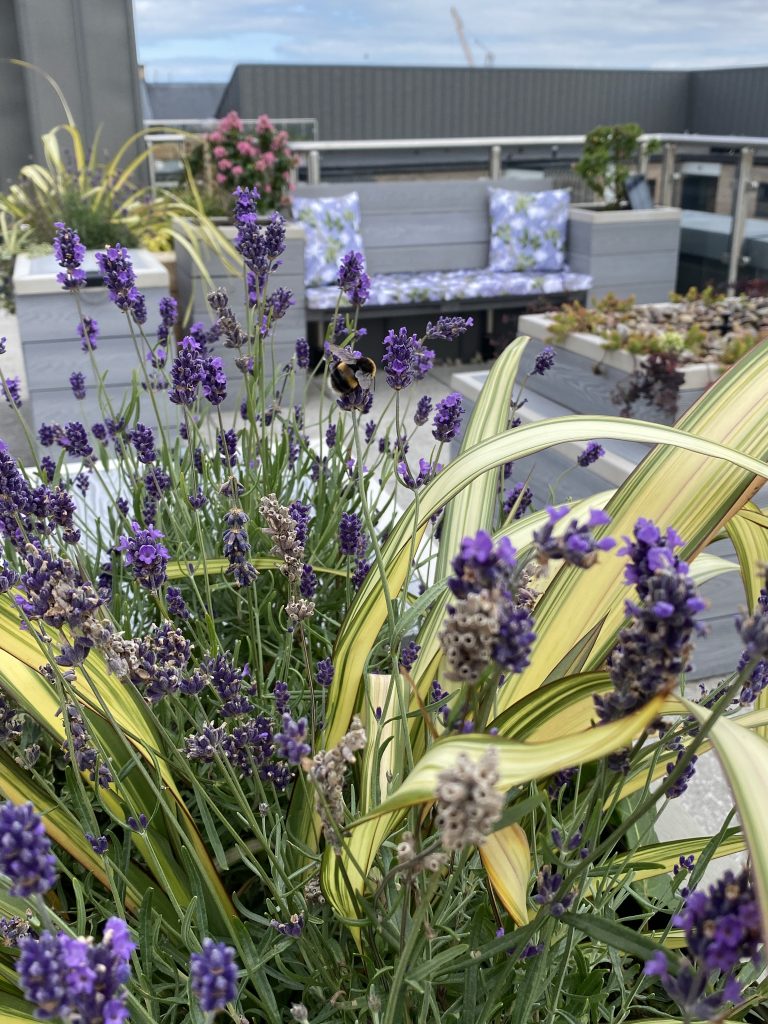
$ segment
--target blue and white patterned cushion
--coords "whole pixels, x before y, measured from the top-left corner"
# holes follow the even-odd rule
[[[489,188],[490,235],[489,269],[496,271],[539,271],[554,272],[563,270],[570,191],[565,189],[528,193]]]
[[[359,196],[355,191],[342,196],[322,198],[294,198],[292,204],[294,218],[304,225],[306,242],[305,247],[305,283],[309,286],[319,286],[335,283],[341,258],[351,250],[363,253],[363,243],[360,228]]]
[[[588,291],[592,284],[590,275],[572,273],[565,266],[560,273],[499,272],[488,269],[414,273],[403,273],[372,275],[370,295],[366,306],[406,305],[472,299],[545,294],[558,294]],[[306,292],[307,307],[314,309],[334,309],[338,298],[338,287],[309,287]]]

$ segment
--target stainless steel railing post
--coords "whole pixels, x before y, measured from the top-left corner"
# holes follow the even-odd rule
[[[659,202],[660,206],[674,206],[675,171],[677,146],[673,143],[665,142],[663,146],[661,176]]]
[[[321,179],[320,164],[320,155],[319,151],[315,149],[311,149],[307,154],[307,176],[308,184],[315,185],[320,184]]]
[[[746,226],[746,205],[747,193],[751,185],[754,156],[754,149],[748,145],[741,149],[737,174],[734,186],[731,231],[729,243],[728,262],[727,291],[730,296],[735,294],[739,273]]]
[[[491,145],[490,152],[489,175],[491,180],[499,180],[502,175],[502,147],[499,145]]]

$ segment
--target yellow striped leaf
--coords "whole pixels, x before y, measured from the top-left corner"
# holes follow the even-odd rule
[[[516,822],[491,834],[480,848],[480,856],[494,891],[515,922],[520,926],[528,923],[527,895],[531,871],[531,855],[528,840],[524,831]]]
[[[753,883],[760,907],[764,942],[768,939],[768,819],[765,812],[765,797],[768,790],[768,742],[753,731],[746,729],[735,720],[721,716],[710,726],[709,737],[721,763],[733,795],[751,858]],[[709,724],[713,713],[699,705],[683,700],[685,707],[701,725]]]

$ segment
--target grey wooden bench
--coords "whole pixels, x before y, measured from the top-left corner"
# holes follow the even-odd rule
[[[488,266],[490,231],[488,189],[490,185],[515,191],[538,191],[551,187],[545,179],[533,176],[492,182],[486,180],[350,182],[314,185],[298,184],[296,195],[303,198],[318,198],[342,195],[356,190],[360,198],[361,228],[367,270],[370,275],[409,274],[446,271],[482,270]],[[544,294],[553,303],[569,298],[585,298],[586,287],[575,291],[539,292],[532,294],[465,298],[437,301],[425,300],[383,305],[367,304],[360,313],[362,318],[404,316],[416,312],[427,315],[461,314],[485,317],[486,332],[490,334],[495,310],[527,308],[538,294]],[[306,313],[308,323],[322,325],[330,319],[332,311],[313,307],[310,288]],[[557,278],[561,276],[541,274],[541,278]]]

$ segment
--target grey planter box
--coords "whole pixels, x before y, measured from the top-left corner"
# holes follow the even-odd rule
[[[531,376],[526,388],[560,405],[564,414],[571,412],[604,415],[618,415],[621,409],[612,399],[613,388],[626,380],[640,362],[640,358],[620,350],[605,349],[602,338],[592,334],[575,333],[568,336],[562,344],[554,344],[548,336],[551,318],[547,314],[522,316],[518,324],[518,333],[532,338],[525,350],[521,372],[531,371],[536,356],[547,343],[556,350],[556,367],[544,376]],[[685,378],[679,393],[678,415],[682,414],[723,372],[718,363],[693,363],[679,367]],[[637,403],[634,414],[636,418],[671,423],[672,419],[663,415],[655,406]]]
[[[573,271],[593,275],[593,286],[589,294],[590,302],[612,292],[621,297],[632,295],[641,303],[665,301],[676,285],[681,231],[681,209],[662,207],[649,210],[602,211],[586,206],[572,206],[569,212],[568,260]]]
[[[272,279],[273,288],[281,287],[293,292],[294,304],[276,325],[273,352],[276,369],[288,361],[293,353],[297,338],[306,337],[306,309],[304,279],[304,255],[305,239],[303,227],[287,222],[286,227],[286,247],[281,264]],[[186,249],[177,245],[177,281],[180,311],[189,311],[185,323],[200,321],[207,326],[213,321],[207,297],[211,289],[198,266]],[[242,324],[246,323],[244,275],[242,271],[235,273],[218,252],[203,244],[200,249],[200,256],[216,288],[226,288],[233,310]],[[218,353],[224,360],[228,373],[235,371],[234,353],[220,346]],[[235,236],[235,228],[223,225],[219,230],[231,242]]]
[[[79,320],[75,298],[61,288],[56,279],[59,269],[52,255],[31,257],[22,255],[16,258],[13,281],[25,376],[28,384],[32,426],[36,430],[42,422],[82,421],[87,427],[103,418],[90,359],[82,350],[77,328]],[[106,372],[105,389],[116,412],[125,398],[134,374],[139,368],[139,360],[126,317],[109,299],[106,287],[80,288],[79,299],[84,314],[99,322],[99,335],[95,355],[101,374]],[[149,251],[137,248],[131,251],[137,286],[145,295],[148,313],[145,331],[153,340],[158,317],[158,301],[168,294],[168,271]],[[68,378],[74,370],[81,370],[86,378],[86,398],[78,401],[72,393]],[[154,425],[151,403],[147,400],[142,403],[142,416],[148,425]],[[85,271],[98,271],[94,252],[87,252],[83,265]],[[164,399],[158,403],[162,409],[170,404]],[[139,338],[141,357],[143,344]]]

